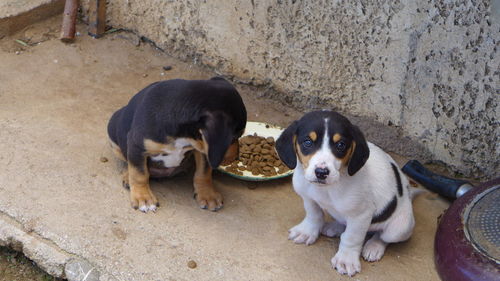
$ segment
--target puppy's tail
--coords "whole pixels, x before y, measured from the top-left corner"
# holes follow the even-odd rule
[[[410,186],[409,187],[409,195],[411,200],[415,200],[413,199],[420,194],[425,192],[425,190],[417,188]]]

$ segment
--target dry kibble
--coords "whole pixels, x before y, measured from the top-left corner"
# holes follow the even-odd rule
[[[280,160],[274,148],[275,142],[274,137],[263,138],[265,137],[260,137],[255,134],[254,135],[250,135],[240,138],[239,142],[240,146],[239,153],[239,161],[236,161],[224,169],[234,174],[243,175],[242,171],[248,171],[255,175],[273,176],[287,172],[289,170]]]
[[[196,268],[197,267],[197,263],[195,261],[191,260],[189,262],[188,260],[187,266],[192,269]]]

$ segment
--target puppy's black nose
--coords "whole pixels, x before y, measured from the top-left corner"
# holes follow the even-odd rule
[[[329,174],[329,170],[326,168],[316,168],[315,171],[316,177],[321,180],[322,180],[326,179]]]

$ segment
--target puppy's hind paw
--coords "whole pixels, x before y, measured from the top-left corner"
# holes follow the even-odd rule
[[[123,188],[128,189],[126,190],[130,190],[130,186],[128,182],[122,181],[122,184]]]
[[[309,245],[313,244],[317,239],[319,235],[320,229],[321,226],[319,226],[306,222],[299,223],[301,224],[295,226],[289,230],[289,235],[288,239],[294,241],[294,243],[300,244],[305,243],[303,244]]]
[[[361,264],[359,258],[359,252],[349,251],[343,251],[339,250],[336,254],[331,261],[333,267],[341,274],[345,274],[349,276],[353,276],[357,273],[361,271]]]
[[[371,262],[377,261],[381,259],[384,254],[387,244],[378,237],[378,234],[376,234],[366,242],[362,250],[362,255],[365,260]]]
[[[340,236],[344,231],[346,226],[339,223],[336,221],[331,221],[333,222],[328,222],[324,224],[321,230],[321,234],[322,234],[328,237],[340,237]]]

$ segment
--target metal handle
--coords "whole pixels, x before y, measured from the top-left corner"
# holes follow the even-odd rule
[[[443,196],[450,198],[455,199],[466,193],[468,191],[473,187],[469,182],[462,180],[454,179],[450,178],[440,175],[434,173],[425,168],[421,163],[416,160],[411,160],[406,163],[402,169],[403,172],[426,188]]]

